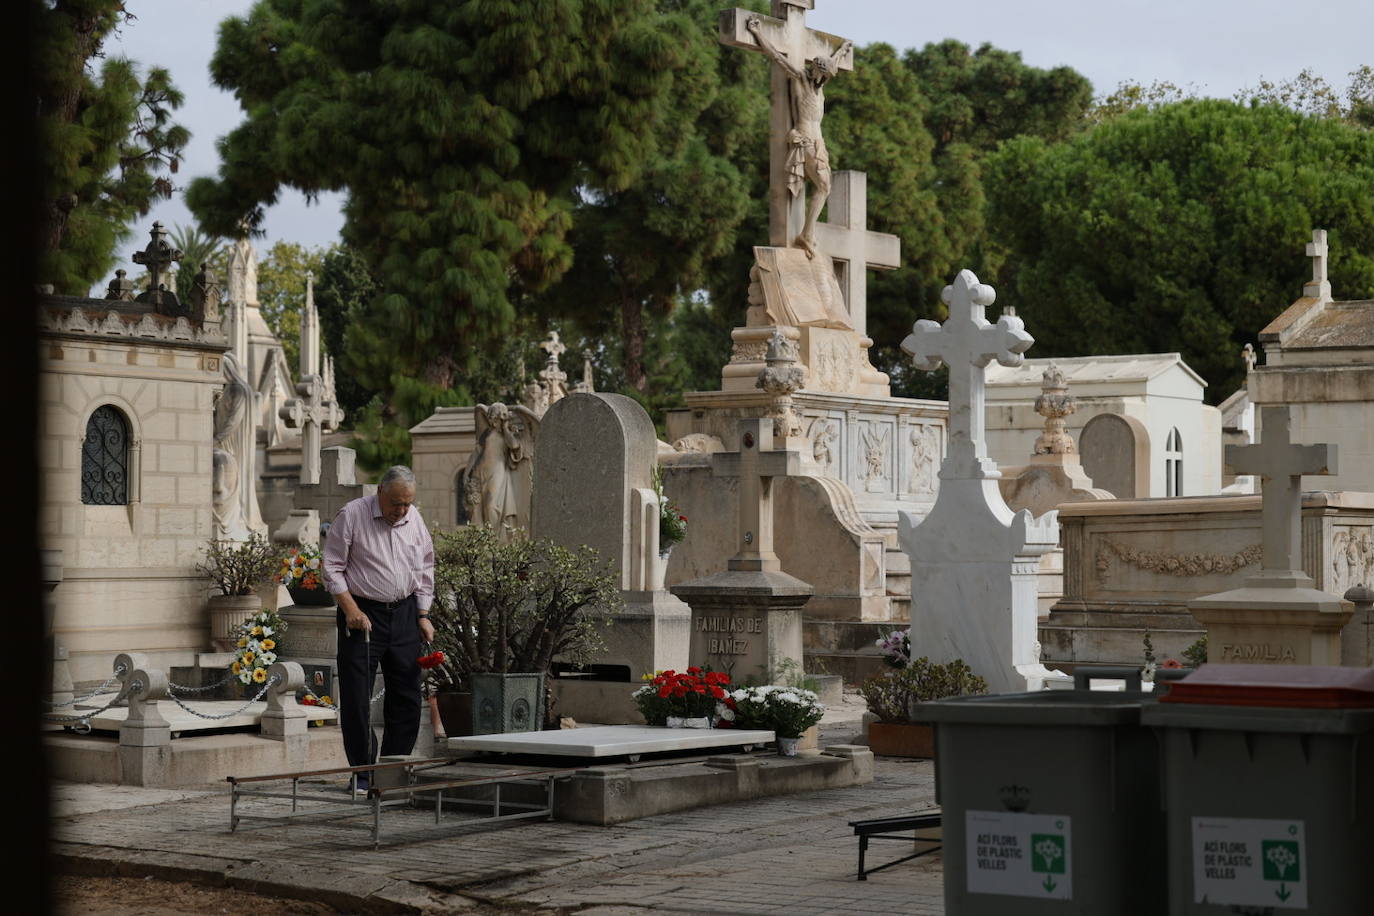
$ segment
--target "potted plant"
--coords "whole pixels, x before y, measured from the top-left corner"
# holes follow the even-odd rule
[[[713,728],[718,718],[732,718],[729,708],[722,708],[728,698],[726,688],[730,680],[728,674],[692,666],[680,674],[672,669],[659,672],[631,695],[647,725],[656,726],[700,728]]]
[[[826,709],[813,691],[797,687],[774,685],[744,687],[729,694],[734,703],[736,727],[747,729],[771,729],[776,735],[779,755],[796,756],[798,744],[803,733],[820,722]]]
[[[278,564],[276,549],[260,534],[254,533],[246,541],[211,540],[207,548],[205,560],[197,565],[197,570],[210,579],[221,593],[209,599],[211,638],[215,648],[220,651],[229,651],[237,640],[239,624],[262,608],[256,591],[264,583],[270,580]]]
[[[868,726],[870,748],[875,754],[908,757],[934,757],[933,729],[927,725],[917,724],[913,719],[915,704],[954,696],[986,694],[987,682],[973,673],[966,663],[958,659],[942,664],[931,663],[927,657],[920,657],[894,672],[870,678],[861,685],[860,692],[868,704],[869,710],[879,718]]]
[[[300,545],[291,548],[282,556],[275,578],[282,585],[286,587],[295,605],[325,607],[334,605],[334,599],[325,587],[322,566],[322,554],[318,545]]]
[[[486,526],[467,526],[435,534],[435,602],[430,615],[436,629],[435,646],[451,660],[455,671],[472,692],[472,734],[539,729],[545,722],[544,679],[555,659],[573,664],[585,664],[602,645],[600,631],[623,605],[618,578],[589,546],[573,551],[546,540],[519,536],[502,544],[495,530]]]

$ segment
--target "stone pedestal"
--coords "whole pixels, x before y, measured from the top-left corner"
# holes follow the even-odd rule
[[[292,605],[280,610],[279,614],[287,625],[285,634],[279,643],[278,656],[299,664],[304,672],[305,684],[315,696],[337,698],[337,607],[331,606]]]
[[[668,669],[681,670],[694,663],[689,652],[691,635],[692,612],[688,605],[667,591],[624,591],[625,608],[613,617],[603,635],[605,650],[598,655],[598,664],[624,665],[629,668],[631,681],[637,681],[642,674]]]
[[[1354,605],[1350,602],[1311,587],[1311,580],[1304,576],[1272,580],[1261,576],[1249,580],[1240,588],[1195,599],[1188,606],[1191,613],[1208,631],[1208,663],[1264,663],[1310,665],[1338,665],[1342,663],[1341,632],[1353,615]]]
[[[803,670],[802,609],[815,591],[811,586],[783,572],[731,570],[676,586],[670,590],[691,605],[691,662],[729,673],[733,683],[778,683],[787,673],[784,659],[795,663],[795,673]]]

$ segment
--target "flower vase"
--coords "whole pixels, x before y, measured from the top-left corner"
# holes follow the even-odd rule
[[[778,736],[776,739],[778,750],[778,755],[786,757],[793,757],[797,756],[800,737],[786,737]]]
[[[684,727],[688,728],[703,729],[708,729],[712,727],[711,718],[703,716],[701,717],[689,717],[684,719]]]
[[[677,716],[667,716],[665,724],[667,728],[680,728],[685,727],[686,718]]]

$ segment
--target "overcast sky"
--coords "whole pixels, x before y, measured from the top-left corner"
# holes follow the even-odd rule
[[[1208,96],[1228,97],[1264,78],[1281,82],[1310,67],[1340,91],[1348,84],[1347,74],[1365,63],[1374,64],[1374,0],[1320,0],[1311,4],[1283,0],[987,0],[933,3],[922,0],[817,0],[807,22],[815,28],[850,38],[860,45],[882,40],[903,50],[952,36],[975,47],[984,42],[1021,53],[1026,63],[1039,67],[1071,66],[1089,78],[1101,95],[1124,81],[1169,81]],[[193,133],[177,181],[183,185],[193,177],[217,172],[216,140],[243,119],[233,96],[210,85],[208,69],[220,21],[249,10],[253,0],[127,0],[127,7],[137,18],[105,47],[110,56],[124,54],[143,65],[166,66],[187,100],[175,117]],[[314,247],[336,242],[342,221],[339,196],[329,195],[308,206],[302,195],[288,189],[267,215],[259,253],[279,239]],[[122,261],[146,243],[146,230],[156,218],[168,225],[192,221],[179,195],[156,207],[124,250]]]

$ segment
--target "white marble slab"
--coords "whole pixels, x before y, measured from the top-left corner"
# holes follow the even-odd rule
[[[237,711],[235,715],[222,719],[206,719],[185,710],[169,699],[159,700],[159,710],[174,734],[180,734],[213,729],[257,727],[267,705],[265,701],[257,701],[244,706],[244,700],[225,701],[185,700],[186,704],[195,711],[208,715],[222,715]],[[117,707],[106,710],[91,717],[90,724],[94,730],[117,731],[128,715],[127,707]],[[332,722],[338,718],[335,710],[319,706],[301,706],[310,721],[323,720]],[[90,707],[91,703],[83,703],[75,708],[60,711],[66,715],[75,715]],[[111,694],[94,699],[101,700],[95,708],[103,705],[115,696]]]
[[[668,728],[663,727],[623,725],[448,738],[448,748],[453,751],[478,751],[601,758],[671,751],[697,751],[745,746],[759,746],[774,740],[775,732],[760,730]]]

